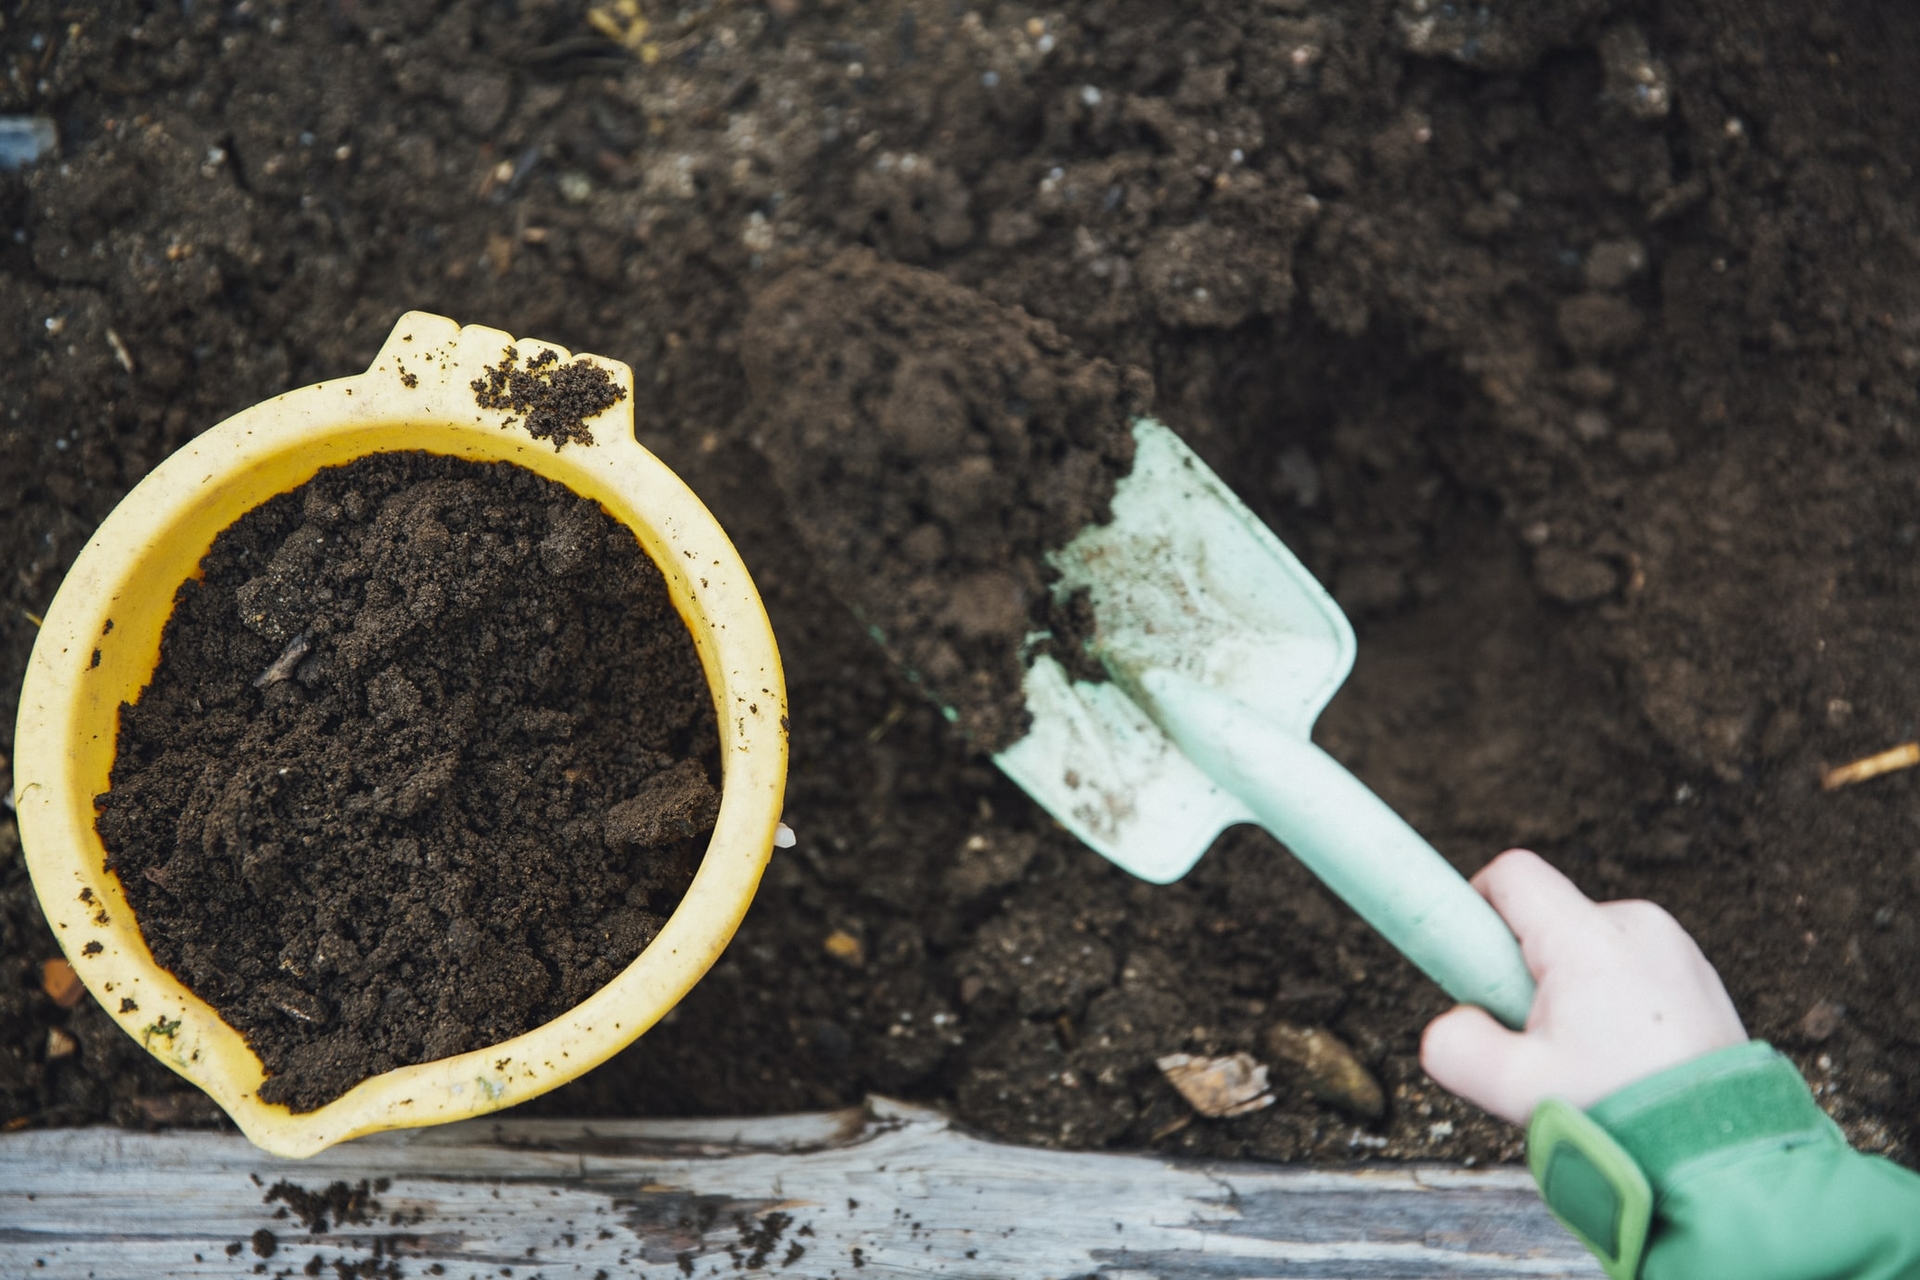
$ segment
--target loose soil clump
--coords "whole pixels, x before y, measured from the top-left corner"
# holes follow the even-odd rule
[[[717,811],[717,733],[701,667],[659,572],[628,531],[590,501],[524,469],[409,453],[374,455],[322,473],[245,515],[216,539],[197,578],[180,587],[152,683],[122,714],[118,752],[97,825],[153,954],[244,1035],[268,1068],[262,1099],[311,1111],[372,1074],[497,1043],[560,1015],[612,978],[651,941],[688,886]]]
[[[513,410],[503,426],[512,426],[524,414],[524,427],[534,439],[551,439],[557,452],[571,441],[591,446],[594,436],[585,421],[624,399],[625,390],[614,385],[605,368],[584,360],[562,363],[553,349],[544,349],[521,364],[517,346],[505,349],[498,365],[486,366],[484,377],[471,381],[476,401],[481,408]]]
[[[1149,374],[1077,354],[1056,327],[948,282],[932,272],[880,261],[869,251],[852,249],[820,269],[793,272],[760,296],[746,321],[743,346],[747,376],[756,398],[757,432],[794,518],[840,597],[854,607],[915,681],[954,713],[960,728],[981,750],[998,751],[1018,739],[1028,726],[1021,689],[1030,633],[1067,638],[1082,630],[1070,606],[1053,603],[1046,553],[1066,544],[1085,526],[1105,521],[1115,483],[1132,465],[1131,419],[1152,400]],[[1079,644],[1050,645],[1077,667]]]

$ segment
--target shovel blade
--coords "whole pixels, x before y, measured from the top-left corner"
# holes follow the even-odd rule
[[[1255,820],[1244,804],[1211,782],[1147,716],[1127,673],[1170,670],[1226,695],[1302,738],[1351,669],[1355,646],[1352,629],[1329,595],[1275,536],[1171,430],[1144,418],[1133,425],[1137,447],[1133,470],[1115,489],[1110,523],[1089,527],[1049,559],[1060,575],[1052,589],[1061,600],[1085,589],[1092,607],[1094,649],[1113,678],[1106,682],[1075,681],[1049,656],[1031,666],[1023,686],[1033,725],[1027,735],[995,757],[997,765],[1082,841],[1136,876],[1161,884],[1184,876],[1226,825]]]

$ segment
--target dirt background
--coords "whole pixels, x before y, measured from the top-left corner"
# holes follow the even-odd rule
[[[1093,1],[1050,9],[926,0],[645,4],[649,27],[534,0],[56,5],[27,0],[3,10],[0,110],[52,116],[60,154],[0,183],[0,735],[7,735],[34,623],[91,527],[157,459],[225,415],[284,388],[363,369],[397,314],[417,306],[631,362],[641,438],[687,477],[733,532],[766,595],[791,672],[795,849],[778,856],[735,946],[666,1026],[538,1108],[582,1114],[787,1111],[880,1092],[947,1103],[967,1122],[1021,1141],[1295,1159],[1511,1157],[1517,1136],[1436,1095],[1415,1064],[1418,1031],[1443,1001],[1263,837],[1233,833],[1178,886],[1138,885],[1056,831],[885,664],[815,575],[756,450],[739,334],[752,299],[786,272],[858,244],[1055,323],[1081,353],[1152,372],[1158,408],[1338,593],[1360,631],[1359,667],[1322,722],[1322,739],[1465,868],[1527,841],[1597,894],[1654,896],[1698,934],[1755,1031],[1792,1050],[1857,1142],[1910,1160],[1920,1116],[1920,775],[1822,793],[1819,768],[1915,737],[1916,373],[1920,371],[1920,205],[1911,158],[1920,13],[1897,5],[1591,0],[1453,7],[1416,0]],[[0,842],[0,1114],[13,1124],[207,1122],[211,1111],[86,1003],[67,1013],[39,992],[38,961],[54,953],[9,833]],[[1235,1120],[1194,1122],[1151,1064],[1156,1054],[1254,1049],[1279,1016],[1332,1026],[1382,1079],[1389,1115],[1364,1127],[1282,1085],[1283,1104]],[[79,1049],[49,1062],[50,1030]]]

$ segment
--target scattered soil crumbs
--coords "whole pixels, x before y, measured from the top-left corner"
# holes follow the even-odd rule
[[[337,1179],[318,1192],[283,1179],[275,1183],[262,1199],[264,1204],[281,1203],[296,1221],[311,1234],[324,1234],[334,1228],[350,1225],[366,1225],[377,1220],[382,1208],[375,1196],[386,1191],[389,1185],[388,1179],[382,1178],[372,1183],[363,1178],[357,1185]],[[256,1241],[263,1234],[272,1240],[272,1234],[263,1230],[255,1233]]]
[[[546,348],[518,368],[518,348],[507,347],[498,366],[486,366],[485,377],[471,382],[479,407],[490,409],[510,409],[517,415],[524,415],[525,429],[536,439],[552,439],[556,452],[570,441],[591,445],[594,437],[585,421],[624,399],[626,392],[614,384],[606,368],[583,359],[561,364],[557,352]]]
[[[778,1247],[785,1232],[795,1219],[789,1214],[775,1210],[754,1221],[743,1214],[734,1214],[733,1219],[738,1235],[738,1246],[728,1246],[727,1252],[734,1268],[752,1271],[764,1269]],[[781,1265],[789,1265],[804,1253],[804,1247],[795,1242],[787,1249],[788,1257]]]
[[[764,292],[747,318],[743,347],[747,374],[757,402],[758,433],[793,515],[838,593],[858,610],[913,678],[957,712],[960,728],[983,750],[1000,750],[1025,732],[1022,643],[1032,631],[1078,634],[1076,611],[1053,608],[1044,554],[1105,517],[1115,482],[1132,464],[1131,418],[1152,399],[1148,374],[1079,355],[1053,325],[988,300],[927,271],[880,261],[865,250],[852,250],[819,270],[795,272]],[[1078,645],[1062,645],[1063,660],[1077,655]]]
[[[274,1183],[263,1198],[263,1204],[281,1204],[274,1217],[291,1217],[311,1235],[341,1233],[345,1227],[377,1225],[384,1209],[376,1196],[387,1191],[391,1182],[385,1177],[374,1180],[361,1179],[356,1185],[339,1179],[316,1191],[285,1180]],[[408,1273],[398,1260],[403,1251],[417,1251],[421,1238],[408,1233],[353,1236],[352,1244],[369,1252],[363,1257],[310,1255],[299,1271],[304,1276],[332,1275],[337,1280],[402,1280]],[[293,1250],[293,1242],[282,1242],[270,1229],[257,1229],[249,1240],[254,1253],[262,1259],[273,1257],[279,1249]],[[403,1226],[424,1221],[424,1211],[416,1208],[411,1215],[397,1209],[388,1219],[388,1226]],[[249,1241],[228,1246],[228,1256],[237,1257]],[[429,1275],[445,1274],[443,1264],[430,1264],[424,1271]],[[279,1277],[292,1277],[294,1269],[287,1267],[272,1273]],[[266,1274],[265,1264],[254,1264],[254,1274]]]
[[[313,1255],[301,1269],[301,1275],[312,1277],[322,1276],[330,1272],[335,1280],[404,1280],[407,1273],[398,1260],[387,1256],[388,1242],[385,1237],[376,1237],[373,1242],[371,1256],[354,1260],[344,1256],[328,1261],[318,1254]]]
[[[197,580],[181,587],[154,679],[137,704],[123,706],[119,750],[97,824],[154,954],[248,1038],[270,1073],[261,1098],[311,1111],[372,1074],[493,1044],[555,1017],[608,981],[651,940],[688,885],[716,811],[717,736],[701,669],[659,574],[630,533],[590,502],[524,469],[409,453],[378,455],[330,470],[248,514],[216,539]]]

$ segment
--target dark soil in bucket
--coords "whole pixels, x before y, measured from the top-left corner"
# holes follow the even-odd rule
[[[100,833],[154,956],[244,1034],[267,1068],[261,1099],[311,1111],[372,1074],[495,1044],[558,1016],[606,983],[650,942],[689,885],[717,810],[717,733],[702,670],[661,575],[627,528],[560,485],[518,467],[399,452],[339,465],[248,513],[216,539],[198,578],[181,586],[152,682],[123,713],[111,789],[98,799]]]
[[[0,32],[0,110],[54,119],[60,152],[0,182],[0,755],[38,616],[94,525],[160,457],[227,414],[291,387],[364,370],[399,313],[416,306],[630,362],[639,438],[685,477],[727,526],[765,594],[790,675],[794,849],[778,854],[736,942],[666,1025],[534,1109],[575,1115],[746,1114],[840,1105],[873,1090],[946,1105],[969,1124],[1022,1141],[1276,1159],[1510,1158],[1519,1136],[1438,1093],[1417,1069],[1418,1032],[1445,1000],[1264,837],[1232,832],[1175,886],[1139,885],[1055,829],[883,655],[835,596],[760,445],[775,446],[755,300],[855,247],[1051,325],[1080,357],[1152,374],[1155,415],[1181,433],[1334,591],[1355,621],[1361,657],[1318,737],[1467,871],[1509,844],[1532,844],[1598,896],[1656,898],[1699,936],[1753,1030],[1793,1053],[1856,1142],[1912,1161],[1920,1114],[1920,770],[1826,793],[1820,770],[1920,736],[1920,259],[1918,10],[1806,0],[1559,0],[1424,13],[1410,0],[1075,0],[1048,8],[922,0],[645,4],[653,61],[599,36],[572,0],[65,6],[29,0]],[[218,1116],[84,1000],[69,1010],[41,991],[39,963],[57,952],[0,820],[0,1117],[24,1124],[212,1122]],[[1229,1120],[1192,1119],[1154,1057],[1237,1050],[1275,1067],[1277,1105]],[[1269,1055],[1277,1021],[1329,1028],[1384,1086],[1384,1118],[1351,1117]],[[889,460],[886,483],[925,487],[910,463]]]

